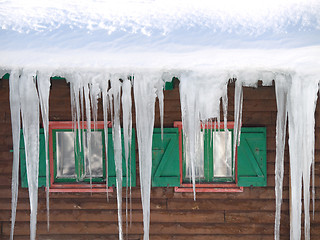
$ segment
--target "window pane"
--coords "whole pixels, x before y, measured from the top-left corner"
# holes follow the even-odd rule
[[[74,136],[73,132],[56,132],[56,138],[57,144],[56,142],[57,152],[57,178],[75,178],[75,167],[74,146]]]
[[[205,132],[201,132],[199,142],[199,146],[200,147],[196,148],[196,154],[194,164],[196,165],[194,166],[195,172],[195,178],[198,179],[203,179],[204,177],[204,133]],[[185,154],[186,164],[186,176],[184,177],[191,179],[192,177],[192,171],[190,158],[189,154]],[[188,145],[189,144],[185,144],[187,149],[186,150],[185,152],[187,153],[189,152]]]
[[[90,152],[89,154],[89,149],[86,140],[84,146],[86,147],[84,148],[85,154],[85,173],[87,178],[91,177],[90,176],[89,165],[89,160],[90,158],[91,176],[94,177],[103,177],[103,155],[102,136],[102,132],[100,131],[96,131],[91,133],[91,147]],[[87,139],[87,132],[85,132],[85,139]]]
[[[229,131],[225,132],[214,132],[213,135],[213,157],[214,173],[214,177],[232,177],[232,164],[231,143],[232,139],[231,137],[231,133],[232,132]]]

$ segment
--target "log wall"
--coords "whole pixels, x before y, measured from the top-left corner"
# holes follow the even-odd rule
[[[206,240],[211,239],[220,240],[224,239],[249,240],[262,240],[273,239],[275,205],[274,182],[276,105],[274,87],[261,87],[255,88],[244,88],[243,126],[267,126],[267,155],[268,187],[260,187],[244,188],[243,193],[197,193],[197,201],[193,201],[193,193],[175,193],[173,188],[152,188],[151,201],[151,214],[150,239],[189,239]],[[46,218],[45,195],[44,189],[39,188],[39,197],[37,235],[37,239],[118,239],[116,194],[111,192],[109,203],[106,199],[106,193],[50,193],[50,232],[46,231]],[[11,192],[12,148],[12,144],[8,80],[2,79],[0,83],[0,197],[0,239],[8,239],[10,232],[11,202]],[[53,80],[50,96],[50,121],[71,120],[69,87],[63,80]],[[316,114],[316,202],[314,219],[311,218],[311,229],[312,239],[320,239],[320,180],[320,137],[319,103]],[[29,202],[27,189],[20,188],[15,233],[15,239],[29,239]],[[126,233],[125,220],[124,214],[124,232],[127,239],[143,239],[142,211],[139,187],[134,187],[132,201],[132,222]],[[173,122],[181,119],[178,86],[173,90],[165,92],[165,112],[164,123],[165,127],[173,127]],[[281,239],[289,239],[289,170],[288,149],[286,148],[283,203],[281,221]],[[233,101],[234,87],[232,84],[229,88],[229,103],[228,120],[233,121]],[[160,121],[157,106],[156,109],[155,127],[160,127]],[[99,120],[103,120],[100,102]],[[137,170],[137,185],[140,185]],[[125,205],[123,205],[123,213],[125,213]]]

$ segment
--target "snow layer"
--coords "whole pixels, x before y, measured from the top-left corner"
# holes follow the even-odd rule
[[[281,1],[272,0],[267,2],[261,1],[246,0],[241,2],[232,0],[220,1],[213,2],[205,0],[195,1],[191,0],[183,1],[171,1],[167,0],[163,1],[158,0],[152,1],[145,0],[135,1],[128,0],[114,1],[87,1],[83,0],[79,1],[69,1],[67,2],[60,0],[54,2],[47,0],[46,1],[34,0],[26,2],[21,0],[13,1],[1,1],[1,25],[3,29],[13,28],[16,31],[22,31],[33,30],[37,31],[52,30],[58,28],[62,25],[68,25],[71,27],[82,27],[89,30],[102,29],[106,30],[110,33],[119,29],[123,31],[142,32],[147,35],[151,29],[158,29],[165,33],[184,25],[202,25],[207,27],[214,26],[216,30],[230,31],[240,27],[239,32],[243,27],[246,31],[261,33],[271,28],[280,31],[288,25],[298,25],[302,26],[315,27],[319,26],[319,15],[316,13],[319,6],[316,1],[289,0]],[[280,24],[276,24],[279,20]]]

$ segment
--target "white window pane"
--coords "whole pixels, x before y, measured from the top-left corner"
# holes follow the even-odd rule
[[[232,160],[231,143],[232,139],[230,130],[226,132],[214,132],[213,135],[213,157],[214,173],[214,177],[232,177]]]
[[[204,177],[204,132],[201,132],[199,142],[200,143],[195,145],[199,147],[196,148],[196,155],[194,161],[195,178],[198,179],[203,179]],[[188,144],[185,144],[186,148],[187,148],[185,152],[188,154],[185,154],[186,169],[186,173],[185,177],[191,179],[192,177],[192,171],[190,157],[188,153],[189,153]]]
[[[56,132],[56,138],[57,160],[57,178],[75,178],[75,167],[74,146],[74,136],[73,132]]]
[[[84,145],[85,157],[85,173],[87,178],[90,177],[89,162],[90,159],[91,175],[93,177],[103,177],[103,158],[102,137],[102,132],[100,131],[96,131],[91,133],[91,145],[90,152],[89,154],[89,149],[87,145],[87,141],[86,140]],[[87,132],[85,132],[85,139],[87,139]]]

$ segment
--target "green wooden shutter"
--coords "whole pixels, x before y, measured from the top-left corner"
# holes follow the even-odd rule
[[[262,127],[252,128],[242,128],[240,144],[237,151],[238,169],[238,186],[267,186],[267,171],[266,154],[267,150],[266,143],[266,128]]]
[[[161,129],[155,128],[153,133],[152,154],[152,186],[155,187],[180,186],[180,176],[179,153],[179,134],[177,128],[164,128],[163,139],[162,141],[161,136]]]
[[[45,148],[45,144],[44,129],[41,128],[39,134],[39,139],[40,143],[39,148],[39,172],[38,183],[38,187],[46,186],[46,165]],[[21,128],[20,137],[20,163],[21,183],[21,187],[26,188],[28,187],[27,175],[26,164],[26,157],[24,141],[23,135],[23,131]]]
[[[108,186],[115,186],[116,184],[116,173],[115,166],[114,153],[114,149],[112,133],[112,129],[110,127],[108,130]],[[136,165],[135,138],[135,131],[136,130],[132,129],[131,153],[131,186],[134,187],[136,186]],[[126,187],[126,172],[125,153],[123,139],[123,134],[121,134],[122,140],[122,160],[123,178],[123,182],[122,186]],[[121,131],[122,133],[122,128]]]

